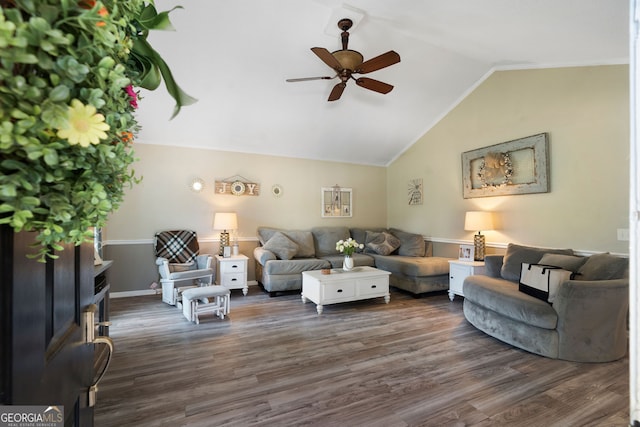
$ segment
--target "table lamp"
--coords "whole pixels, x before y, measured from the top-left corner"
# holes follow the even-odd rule
[[[464,230],[478,232],[474,236],[474,260],[479,261],[483,261],[485,256],[485,236],[481,234],[482,230],[493,230],[493,216],[491,212],[479,211],[471,211],[466,212]]]
[[[223,230],[220,234],[220,244],[219,255],[224,256],[224,247],[230,245],[229,239],[229,235],[228,230],[237,230],[237,217],[236,213],[215,213],[214,220],[213,228],[216,230]]]

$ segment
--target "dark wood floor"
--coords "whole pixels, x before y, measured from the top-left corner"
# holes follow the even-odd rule
[[[328,306],[320,317],[313,303],[303,304],[297,293],[271,298],[254,286],[245,298],[239,290],[232,293],[230,316],[224,320],[205,316],[199,326],[186,321],[179,310],[162,303],[159,295],[111,300],[112,334],[117,349],[110,369],[100,385],[95,419],[97,426],[345,426],[623,426],[628,425],[629,397],[628,358],[608,364],[583,364],[547,359],[511,347],[476,330],[463,317],[461,299],[451,302],[444,294],[418,299],[393,290],[390,305],[380,299]]]

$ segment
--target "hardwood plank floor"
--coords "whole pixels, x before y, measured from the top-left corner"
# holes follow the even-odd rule
[[[445,293],[417,299],[392,289],[390,305],[379,299],[327,306],[319,317],[313,303],[303,304],[298,293],[271,298],[255,286],[245,298],[239,291],[232,291],[230,316],[224,320],[207,316],[197,325],[187,322],[180,310],[162,303],[159,295],[111,300],[111,334],[117,348],[110,368],[99,387],[95,426],[386,426],[628,426],[629,396],[628,358],[605,364],[585,364],[547,359],[511,347],[480,332],[465,321],[460,297],[451,303]]]

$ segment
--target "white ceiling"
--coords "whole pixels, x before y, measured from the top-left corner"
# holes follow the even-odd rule
[[[387,165],[415,142],[493,70],[504,69],[628,63],[628,4],[626,0],[351,0],[346,3],[334,0],[155,0],[159,11],[182,5],[170,15],[177,32],[153,32],[149,39],[171,68],[180,86],[200,102],[185,108],[170,122],[174,102],[163,89],[144,93],[137,116],[142,127],[138,142],[377,165]],[[322,80],[294,83],[284,82],[288,78],[333,75],[331,70],[309,49],[318,45],[331,51],[341,49],[337,20],[344,16],[357,20],[351,31],[349,47],[362,53],[366,60],[393,49],[401,55],[401,63],[366,75],[396,86],[387,96],[369,91],[350,81],[340,101],[325,101],[337,80]]]

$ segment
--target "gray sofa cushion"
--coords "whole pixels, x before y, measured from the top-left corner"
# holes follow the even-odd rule
[[[448,275],[449,271],[449,259],[441,257],[409,257],[397,255],[389,256],[370,254],[375,260],[375,266],[379,269],[406,276],[416,277]]]
[[[591,280],[589,281],[601,280],[620,279],[628,277],[628,272],[629,264],[628,259],[612,255],[608,253],[590,255],[586,261],[578,271],[578,275],[576,276],[576,280]]]
[[[373,253],[381,255],[389,255],[400,246],[400,240],[396,237],[386,231],[380,232],[367,231],[365,241],[365,253]]]
[[[293,258],[296,254],[298,250],[298,245],[281,232],[278,231],[265,243],[264,248],[274,253],[279,259],[286,260]]]
[[[397,250],[397,255],[404,256],[421,257],[425,257],[425,249],[426,247],[424,237],[419,234],[415,234],[392,228],[390,232],[400,240],[400,246]]]
[[[562,268],[562,269],[574,272],[578,272],[581,266],[585,263],[587,259],[586,257],[569,255],[557,254],[544,254],[539,263],[545,265],[553,266]]]
[[[515,282],[518,282],[520,277],[522,263],[527,263],[534,264],[538,263],[544,254],[549,253],[571,255],[573,255],[573,249],[551,249],[522,246],[510,243],[504,256],[501,272],[502,278]]]
[[[310,231],[286,230],[281,230],[273,228],[259,227],[258,230],[259,241],[263,247],[276,232],[280,232],[298,245],[298,248],[295,257],[304,258],[315,257],[314,237]]]
[[[264,267],[264,272],[271,275],[282,275],[302,273],[303,271],[318,270],[325,268],[330,268],[331,265],[328,261],[320,259],[293,259],[291,260],[274,260],[268,261]]]
[[[514,320],[545,329],[555,329],[559,320],[556,312],[551,305],[546,302],[518,291],[518,285],[501,279],[476,275],[464,280],[463,290],[465,301],[469,300],[478,305]]]
[[[315,249],[315,257],[321,257],[329,255],[334,255],[339,253],[336,249],[336,243],[340,240],[346,240],[351,237],[347,227],[336,226],[332,227],[314,227],[311,231],[314,239]]]
[[[352,256],[354,262],[354,266],[366,266],[375,267],[375,261],[373,257],[367,254],[354,253]],[[344,256],[342,253],[337,255],[330,255],[322,257],[323,260],[326,260],[331,263],[332,268],[343,268]]]

